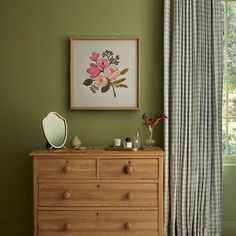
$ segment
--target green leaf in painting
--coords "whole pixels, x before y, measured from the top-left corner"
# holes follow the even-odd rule
[[[108,91],[110,88],[110,82],[108,82],[108,84],[106,86],[102,87],[101,91],[103,92],[103,93]]]
[[[87,79],[82,83],[87,86],[88,86],[92,84],[93,82],[93,80],[91,79]]]

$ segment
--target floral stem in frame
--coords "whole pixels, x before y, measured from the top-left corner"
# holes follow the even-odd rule
[[[114,84],[110,82],[111,85],[113,90],[114,97],[116,97],[116,94],[115,89],[113,85]]]

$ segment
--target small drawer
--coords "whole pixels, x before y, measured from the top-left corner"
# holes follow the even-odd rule
[[[61,235],[78,236],[76,235],[85,236],[115,236],[128,235],[149,236],[158,236],[158,211],[107,211],[102,211],[39,211],[38,216],[38,236],[57,236]]]
[[[158,178],[158,159],[102,159],[100,162],[100,179],[105,180],[118,180],[116,179],[123,180],[157,180]]]
[[[66,159],[38,159],[37,162],[37,172],[38,180],[91,180],[95,180],[96,178],[96,160],[94,159],[87,160],[85,159],[76,160]]]
[[[158,184],[154,183],[142,183],[132,184],[124,183],[126,184],[118,183],[98,183],[100,184],[92,183],[86,183],[88,184],[80,183],[39,183],[39,206],[70,207],[75,207],[86,206],[90,207],[94,206],[109,207],[107,206],[119,207],[123,206],[124,207],[158,207]]]

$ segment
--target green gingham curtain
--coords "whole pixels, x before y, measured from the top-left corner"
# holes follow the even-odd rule
[[[164,232],[165,236],[221,236],[222,169],[222,116],[222,86],[223,74],[222,17],[221,0],[165,0],[164,37],[164,59],[165,113],[168,117],[165,127],[165,194],[164,199],[165,203]]]

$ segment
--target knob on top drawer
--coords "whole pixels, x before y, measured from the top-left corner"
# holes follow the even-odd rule
[[[109,180],[113,180],[117,179],[124,180],[154,180],[158,179],[158,159],[151,158],[141,159],[132,159],[125,158],[121,159],[104,159],[100,160],[100,179]]]
[[[126,165],[124,169],[126,174],[132,174],[134,172],[134,168],[130,165]]]
[[[65,173],[69,173],[71,171],[71,167],[69,165],[65,165],[63,168],[63,172]]]

